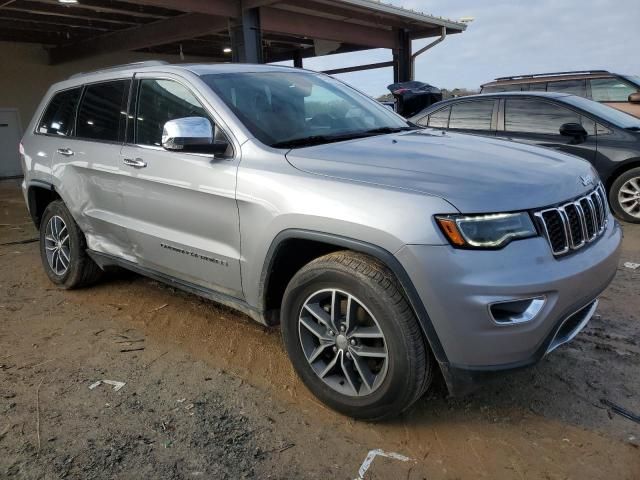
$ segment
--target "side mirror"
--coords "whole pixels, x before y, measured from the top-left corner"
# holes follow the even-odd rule
[[[565,123],[560,127],[559,131],[560,135],[566,136],[574,138],[585,138],[589,135],[582,125],[577,123]]]
[[[640,92],[636,92],[629,95],[628,100],[629,103],[640,103]]]
[[[214,141],[214,134],[212,125],[210,121],[203,117],[186,117],[172,120],[165,123],[162,136],[162,144],[163,148],[169,151],[177,151],[187,153],[201,153],[217,155],[222,155],[228,150],[229,143],[220,141]]]

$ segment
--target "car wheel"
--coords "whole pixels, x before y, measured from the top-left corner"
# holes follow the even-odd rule
[[[633,223],[640,223],[640,166],[629,170],[620,175],[612,184],[609,195],[609,199],[612,210],[622,220]]]
[[[321,400],[335,410],[355,418],[373,420],[398,414],[410,407],[427,389],[432,381],[433,359],[429,353],[416,318],[392,272],[382,263],[371,257],[355,252],[344,251],[329,254],[312,261],[295,274],[285,291],[281,313],[281,328],[286,349],[296,371],[307,387]]]
[[[95,282],[101,277],[102,271],[99,267],[86,253],[86,242],[83,234],[73,219],[70,213],[62,201],[58,200],[50,203],[45,210],[42,217],[40,228],[40,248],[42,263],[47,274],[52,282],[66,289],[71,289],[89,285]]]

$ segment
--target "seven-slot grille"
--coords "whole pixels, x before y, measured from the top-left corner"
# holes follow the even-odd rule
[[[544,232],[549,242],[554,255],[563,255],[572,250],[576,250],[595,240],[603,233],[606,227],[608,212],[607,199],[602,183],[594,191],[573,201],[557,207],[543,210],[535,213],[541,224]]]

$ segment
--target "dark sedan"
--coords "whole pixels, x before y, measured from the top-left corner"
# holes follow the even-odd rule
[[[593,101],[578,96],[558,93],[506,92],[505,93],[476,95],[446,100],[433,105],[411,118],[414,123],[427,127],[495,137],[552,148],[581,157],[589,161],[598,172],[607,190],[611,207],[618,217],[629,222],[640,223],[640,119]]]

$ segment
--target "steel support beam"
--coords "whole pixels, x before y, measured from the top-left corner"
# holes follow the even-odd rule
[[[397,47],[397,38],[391,30],[366,26],[293,12],[280,10],[269,7],[262,7],[260,12],[262,30],[267,31],[340,42],[377,48],[388,48],[392,49]]]
[[[243,10],[241,17],[230,21],[231,26],[230,31],[231,35],[232,53],[232,61],[238,63],[263,63],[262,35],[260,27],[260,8],[252,8],[254,9]]]
[[[348,67],[341,68],[323,71],[322,73],[331,75],[336,74],[347,73],[359,71],[375,69],[390,67],[394,66],[393,60],[388,62],[382,62],[370,64]]]
[[[302,51],[298,49],[294,51],[293,58],[293,63],[295,68],[303,68],[303,58]]]
[[[394,83],[404,82],[411,80],[411,66],[412,60],[411,39],[406,30],[402,29],[396,29],[394,31],[396,35],[398,47],[393,51],[394,75]]]
[[[126,2],[141,5],[166,8],[174,10],[178,10],[191,13],[200,13],[228,17],[239,17],[241,12],[240,3],[238,0],[145,0],[120,0]]]
[[[49,51],[50,64],[56,64],[96,55],[124,51],[136,50],[181,41],[227,29],[227,19],[222,17],[200,14],[185,14],[155,22],[98,36],[72,44],[55,47]]]

